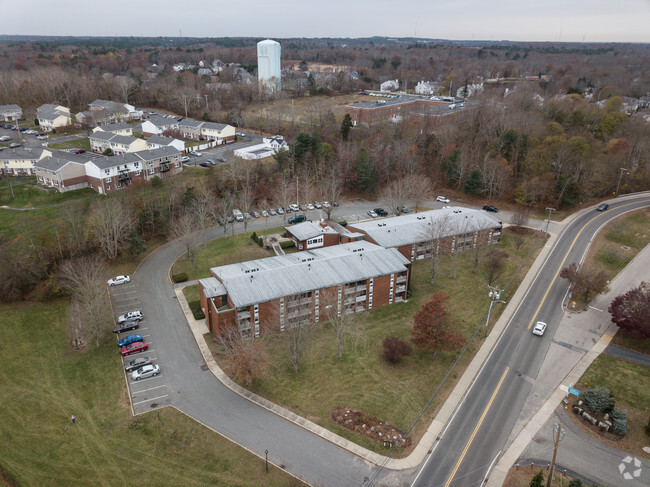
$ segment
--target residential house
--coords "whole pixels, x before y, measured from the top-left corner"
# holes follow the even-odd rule
[[[330,313],[340,315],[358,312],[406,300],[411,262],[395,249],[386,249],[364,241],[308,250],[302,252],[211,268],[212,277],[199,280],[200,302],[206,316],[206,323],[210,331],[215,334],[228,327],[236,327],[240,332],[257,336],[265,332],[282,331],[299,323],[309,323],[318,322]]]
[[[650,108],[650,96],[649,96],[640,97],[640,98],[638,102],[638,108],[641,109]]]
[[[91,160],[92,156],[88,154],[78,154],[56,151],[55,153],[36,162],[34,167],[36,176],[39,183],[46,186],[55,188],[60,192],[64,192],[82,188],[89,186],[85,163]]]
[[[223,144],[229,141],[234,141],[236,137],[236,128],[230,125],[212,122],[204,122],[200,127],[200,135],[209,140],[216,141],[220,144]]]
[[[31,175],[35,174],[35,165],[39,160],[52,154],[52,152],[48,150],[40,148],[21,148],[7,149],[0,151],[0,173],[4,176],[12,176]]]
[[[267,157],[271,157],[278,152],[288,150],[288,146],[283,137],[278,135],[278,136],[263,138],[263,143],[234,150],[234,156],[247,160],[251,160],[262,159]]]
[[[146,141],[148,147],[153,149],[154,148],[171,147],[181,152],[185,152],[185,142],[181,140],[163,136],[154,135],[154,136],[149,137]]]
[[[222,71],[226,68],[226,64],[220,60],[219,59],[212,61],[212,68],[214,72],[218,73]]]
[[[400,80],[397,79],[393,80],[388,80],[380,84],[380,91],[397,91],[399,88],[399,81]]]
[[[89,137],[91,150],[95,152],[102,153],[108,149],[110,149],[116,155],[144,150],[147,149],[147,145],[146,140],[129,136],[120,135],[108,132],[97,131],[99,132],[93,132]]]
[[[60,105],[48,104],[44,104],[37,108],[37,117],[40,129],[44,132],[50,132],[56,129],[72,125],[72,120],[69,108]]]
[[[144,137],[149,137],[153,135],[163,135],[163,133],[170,131],[178,130],[179,128],[178,122],[175,118],[157,117],[151,117],[151,118],[142,122],[142,130]]]
[[[416,94],[425,95],[434,95],[438,93],[440,88],[437,82],[432,82],[423,80],[416,84],[415,91]]]
[[[402,215],[394,217],[348,224],[348,230],[364,233],[366,240],[386,248],[395,248],[405,257],[412,261],[429,257],[433,253],[450,253],[497,243],[500,239],[502,223],[499,219],[488,212],[460,207],[447,207],[442,209]]]
[[[122,122],[130,120],[138,120],[142,118],[143,114],[143,110],[136,110],[134,106],[126,103],[122,103],[111,101],[98,99],[89,104],[90,111],[100,111],[102,110],[106,112],[106,116],[103,118],[107,118],[112,122]]]
[[[469,83],[459,87],[456,92],[456,96],[459,98],[469,98],[476,95],[481,93],[484,91],[484,87],[483,83]]]
[[[309,250],[322,247],[328,247],[334,245],[342,244],[365,239],[365,234],[358,232],[351,232],[346,228],[335,222],[325,221],[315,222],[308,221],[285,227],[287,237],[292,239],[298,251]]]
[[[212,76],[213,74],[213,73],[212,69],[208,68],[202,68],[204,67],[197,69],[197,75],[200,76]]]
[[[198,140],[201,136],[201,132],[200,128],[205,122],[189,119],[184,119],[178,123],[178,129],[182,137],[190,139]]]
[[[119,135],[132,136],[133,134],[133,126],[123,122],[121,123],[116,123],[100,125],[93,129],[93,133],[98,132],[102,132],[111,133]]]
[[[181,152],[169,147],[165,147],[124,154],[117,156],[95,158],[85,164],[89,186],[102,195],[122,189],[133,183],[146,182],[156,176],[164,179],[182,171]]]
[[[7,122],[17,121],[23,118],[22,108],[16,104],[10,104],[8,105],[0,105],[0,121]]]

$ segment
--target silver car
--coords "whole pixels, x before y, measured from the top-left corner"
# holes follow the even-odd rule
[[[130,372],[152,363],[150,357],[138,357],[138,358],[131,360],[125,364],[124,368],[126,372]]]
[[[136,381],[142,379],[152,377],[158,375],[160,372],[160,366],[153,364],[149,364],[139,368],[131,373],[131,378]]]

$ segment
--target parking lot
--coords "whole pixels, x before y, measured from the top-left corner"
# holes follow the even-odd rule
[[[139,327],[135,330],[117,334],[116,341],[131,334],[140,334],[148,345],[148,350],[124,356],[122,359],[123,365],[136,358],[147,357],[151,359],[151,363],[160,367],[160,373],[154,377],[146,378],[136,381],[131,378],[131,372],[125,372],[127,382],[129,390],[129,396],[134,414],[138,414],[169,405],[170,399],[168,388],[165,382],[165,365],[160,362],[155,346],[155,329],[145,314],[143,319],[139,322]],[[133,276],[129,283],[109,287],[113,310],[115,314],[115,322],[117,325],[117,317],[129,311],[141,309],[141,302],[138,294],[137,279]],[[116,353],[119,354],[119,349],[116,344]]]

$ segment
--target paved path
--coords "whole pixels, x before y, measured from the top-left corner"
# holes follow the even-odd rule
[[[605,349],[603,353],[630,361],[638,363],[643,365],[650,366],[650,356],[645,354],[633,351],[625,348],[609,344]]]

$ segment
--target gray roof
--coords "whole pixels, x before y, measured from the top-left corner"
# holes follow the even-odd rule
[[[30,148],[18,147],[20,148],[7,149],[3,150],[0,154],[0,160],[16,160],[20,159],[25,160],[32,160],[37,159],[41,156],[44,149],[38,148]]]
[[[157,160],[166,156],[180,155],[180,151],[172,147],[163,147],[161,148],[151,149],[114,156],[106,156],[92,159],[92,163],[100,169],[105,169],[141,161]]]
[[[114,124],[109,124],[101,125],[97,126],[104,132],[111,132],[115,131],[128,129],[132,128],[132,126],[126,123],[112,123]]]
[[[357,229],[364,232],[379,245],[390,248],[408,245],[426,240],[427,226],[434,222],[443,218],[449,218],[447,226],[442,237],[501,227],[501,222],[490,213],[480,210],[470,209],[462,207],[447,207],[442,209],[404,215],[357,223],[348,225],[352,229]]]
[[[0,112],[11,111],[18,110],[22,111],[21,107],[19,105],[15,104],[8,104],[6,105],[0,105]]]
[[[48,104],[44,104],[37,108],[37,118],[48,120],[53,120],[59,116],[70,117],[69,113],[64,111],[60,111],[57,107],[61,105]]]
[[[125,104],[107,100],[98,99],[89,104],[90,107],[101,107],[106,110],[113,113],[118,112],[126,112],[127,110]]]
[[[205,122],[189,119],[184,119],[178,123],[179,127],[183,127],[198,128],[204,124]]]
[[[203,129],[213,129],[221,131],[222,130],[228,126],[227,124],[223,124],[214,122],[206,122],[200,127]]]
[[[208,298],[211,298],[217,296],[222,296],[228,293],[219,280],[214,277],[207,278],[201,279],[200,278],[199,282],[203,288],[205,296]]]
[[[137,138],[130,136],[117,134],[110,132],[103,132],[99,131],[93,133],[89,135],[89,140],[100,140],[114,142],[116,143],[129,145],[134,142]]]
[[[318,222],[306,221],[295,225],[284,228],[299,240],[302,241],[321,235],[328,234],[335,234],[339,233],[330,226],[322,227]]]
[[[48,156],[35,163],[34,168],[40,168],[52,171],[57,171],[62,168],[68,164],[78,164],[83,165],[85,161],[74,161],[67,158],[61,158],[52,156]]]
[[[158,145],[167,146],[171,144],[178,139],[162,136],[155,135],[150,137],[146,140],[148,144],[154,144]]]
[[[212,268],[211,272],[221,281],[235,307],[247,306],[258,303],[315,290],[363,280],[384,275],[405,272],[409,261],[395,249],[387,249],[362,241],[251,261]]]
[[[156,117],[151,117],[148,121],[157,127],[164,127],[172,125],[178,126],[178,121],[174,118],[167,118],[158,116]]]

